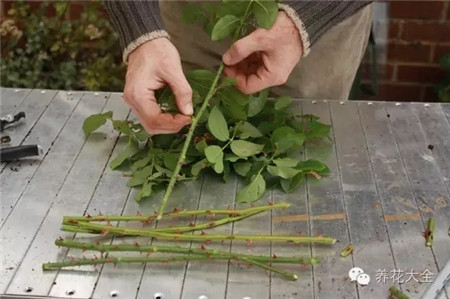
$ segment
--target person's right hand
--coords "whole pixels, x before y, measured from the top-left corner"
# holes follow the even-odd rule
[[[179,54],[173,44],[167,38],[159,38],[150,41],[140,46],[129,55],[125,86],[124,91],[124,99],[134,111],[138,119],[145,129],[150,134],[164,134],[175,133],[191,122],[190,114],[193,115],[192,96],[192,90],[183,73]],[[176,103],[179,110],[182,114],[174,115],[162,112],[156,100],[155,91],[169,84],[175,97]]]

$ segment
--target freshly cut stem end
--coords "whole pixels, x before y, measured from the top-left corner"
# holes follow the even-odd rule
[[[349,245],[342,250],[340,254],[341,257],[346,257],[351,254],[354,250],[354,246],[351,244]]]
[[[409,297],[398,289],[396,287],[392,286],[391,286],[389,290],[390,292],[390,297],[388,298],[397,299],[409,299]]]
[[[428,247],[432,247],[433,240],[434,236],[435,224],[435,220],[432,218],[430,218],[428,222],[428,226],[426,234],[426,246]]]

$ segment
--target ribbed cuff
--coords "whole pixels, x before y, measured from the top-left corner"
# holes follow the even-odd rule
[[[143,35],[139,37],[126,46],[126,47],[123,52],[123,59],[124,63],[128,63],[128,56],[137,48],[143,44],[154,39],[161,38],[169,38],[169,34],[164,30],[155,30],[157,31],[150,32]]]
[[[123,50],[123,58],[126,63],[129,54],[139,46],[148,41],[156,38],[165,37],[170,37],[164,29],[164,24],[160,12],[159,1],[151,0],[104,0],[103,2],[111,18],[112,22],[119,33],[120,37],[120,43]]]
[[[331,28],[352,15],[365,6],[371,3],[372,1],[363,0],[351,1],[330,1],[332,0],[310,1],[283,0],[283,4],[279,4],[280,8],[286,12],[289,15],[296,25],[300,33],[304,48],[305,55],[308,55],[310,49],[321,36]]]
[[[309,35],[304,24],[295,10],[288,5],[279,3],[278,5],[280,10],[283,10],[291,19],[294,23],[300,35],[301,40],[303,49],[302,57],[303,55],[303,57],[308,55],[310,51],[310,44]]]

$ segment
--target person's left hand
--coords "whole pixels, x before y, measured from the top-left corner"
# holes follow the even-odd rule
[[[288,15],[284,12],[280,11],[275,22],[271,28],[267,30],[260,27],[247,36],[235,42],[227,52],[223,55],[224,69],[226,75],[236,79],[236,87],[245,94],[251,94],[262,90],[268,87],[280,85],[286,83],[287,79],[302,55],[302,44],[300,35],[295,25]]]

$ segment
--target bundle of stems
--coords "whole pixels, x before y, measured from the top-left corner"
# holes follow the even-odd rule
[[[117,216],[64,216],[62,230],[79,233],[98,234],[105,236],[109,234],[120,237],[145,236],[150,238],[165,239],[179,241],[201,241],[205,242],[230,240],[251,242],[256,241],[270,241],[304,243],[320,243],[331,244],[335,243],[335,239],[328,237],[277,236],[267,235],[234,235],[208,234],[203,231],[210,228],[238,221],[257,214],[275,209],[284,209],[290,205],[286,203],[280,203],[238,210],[210,210],[180,211],[176,210],[170,213],[166,213],[164,217],[193,217],[201,215],[221,215],[225,217],[209,222],[173,227],[144,228],[140,229],[134,228],[113,226],[109,221],[135,221],[144,223],[149,223],[156,219],[157,215]],[[86,265],[129,263],[159,263],[197,261],[226,260],[235,260],[247,263],[281,275],[289,280],[297,280],[297,275],[272,266],[273,263],[306,264],[317,264],[321,261],[317,258],[308,258],[246,255],[237,253],[206,249],[203,245],[199,249],[173,246],[154,246],[135,243],[118,245],[108,244],[78,242],[74,240],[65,240],[61,238],[55,241],[56,246],[102,252],[102,257],[91,259],[86,258],[61,262],[43,264],[43,270]],[[111,257],[110,252],[134,252],[147,253],[147,256],[136,257]],[[182,255],[180,256],[154,257],[148,257],[152,252],[157,252]],[[202,230],[201,234],[184,233]],[[99,224],[93,222],[108,222],[105,224]]]

